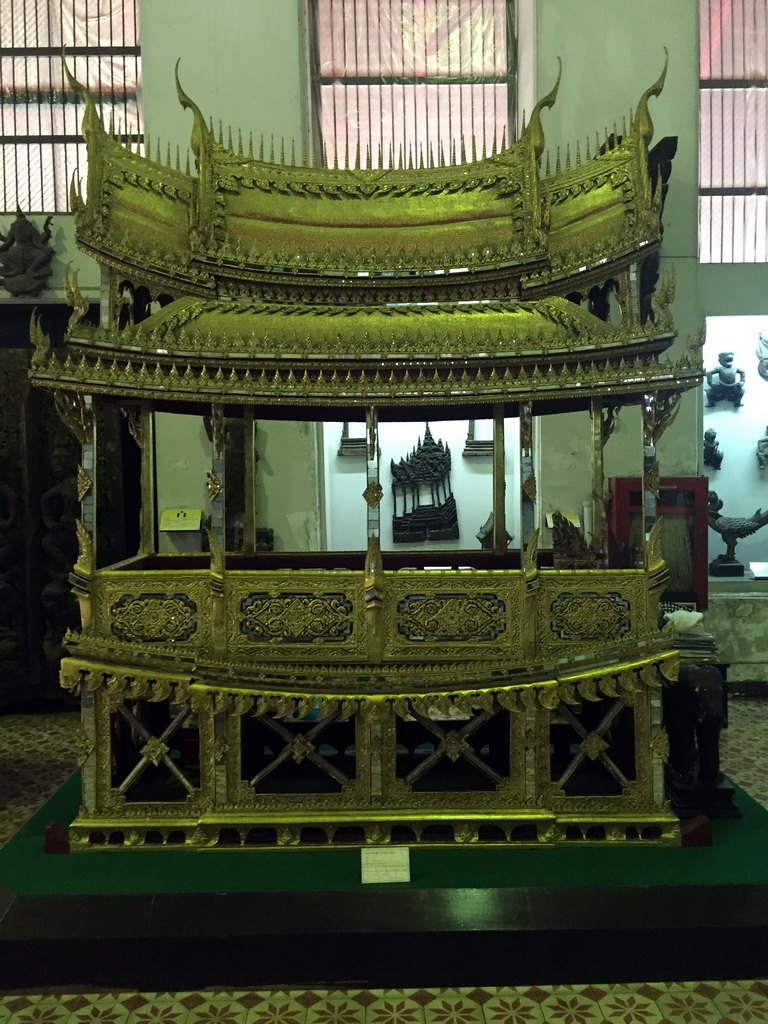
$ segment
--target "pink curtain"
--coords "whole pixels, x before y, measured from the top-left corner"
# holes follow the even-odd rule
[[[511,75],[507,0],[318,0],[316,14],[318,91],[321,131],[327,163],[343,166],[423,166],[460,162],[500,147],[508,132]]]

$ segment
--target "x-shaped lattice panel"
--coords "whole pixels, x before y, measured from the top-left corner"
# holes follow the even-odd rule
[[[146,727],[126,705],[121,705],[119,711],[135,733],[145,741],[144,746],[139,750],[140,760],[117,787],[118,794],[124,795],[136,784],[151,764],[156,766],[162,763],[180,783],[189,794],[194,794],[195,788],[189,780],[169,756],[168,742],[179,730],[191,712],[189,705],[183,705],[158,738],[153,736]]]
[[[503,780],[501,776],[479,756],[470,743],[469,738],[483,725],[493,717],[492,713],[483,711],[475,715],[458,729],[445,730],[439,723],[412,710],[411,715],[425,729],[434,735],[439,741],[433,752],[427,755],[420,764],[405,776],[405,781],[409,786],[430,771],[444,756],[453,761],[463,758],[498,786]]]
[[[342,786],[348,785],[351,779],[319,753],[314,741],[330,724],[340,718],[340,713],[319,720],[309,731],[300,733],[293,732],[280,721],[268,715],[256,716],[257,720],[286,742],[281,751],[250,780],[249,785],[253,787],[257,786],[281,765],[292,758],[297,764],[306,759],[326,773]]]
[[[561,716],[574,730],[581,739],[579,749],[562,773],[556,784],[561,790],[582,764],[586,758],[600,762],[624,790],[630,786],[627,778],[606,752],[610,746],[605,737],[611,727],[616,721],[625,707],[621,700],[614,700],[595,728],[589,731],[567,705],[561,704],[558,709]]]

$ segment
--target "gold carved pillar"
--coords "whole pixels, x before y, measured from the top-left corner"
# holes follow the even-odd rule
[[[657,444],[663,433],[674,420],[679,410],[680,396],[678,392],[650,392],[644,396],[642,413],[643,473],[643,533],[646,540],[646,544],[656,522],[656,508],[659,497],[659,468],[657,456]]]
[[[505,553],[507,546],[506,514],[505,507],[505,446],[504,423],[504,406],[499,403],[494,405],[493,412],[493,550],[497,556]]]
[[[244,514],[243,549],[247,552],[256,552],[256,511],[255,498],[257,454],[256,449],[256,425],[253,406],[246,406],[243,413],[244,427],[243,431],[244,439],[243,459],[244,463]]]
[[[225,427],[223,406],[216,404],[212,405],[211,423],[212,455],[211,468],[208,472],[207,495],[211,505],[210,524],[208,535],[210,550],[210,585],[213,592],[212,611],[212,648],[216,654],[223,657],[226,653],[226,641],[224,587],[224,573],[226,541],[225,478]]]
[[[533,418],[531,402],[521,402],[519,410],[520,422],[520,498],[521,502],[520,515],[521,528],[520,533],[521,551],[525,552],[527,546],[536,529],[536,512],[537,488],[533,455]]]
[[[80,508],[76,524],[79,551],[72,575],[73,590],[80,604],[82,628],[86,631],[90,625],[92,613],[91,602],[91,583],[96,564],[96,488],[95,425],[92,396],[63,390],[55,393],[55,406],[62,420],[80,443],[81,453],[77,476],[77,496]]]
[[[378,420],[376,407],[371,406],[366,413],[366,488],[363,494],[367,507],[367,538],[380,538],[380,502],[383,494],[383,490],[380,483],[380,452],[378,442]]]
[[[137,440],[141,453],[141,490],[140,553],[151,554],[157,551],[156,496],[156,471],[155,428],[154,413],[150,401],[142,401],[138,416],[139,427]]]
[[[380,481],[380,452],[378,442],[378,419],[375,407],[370,407],[366,414],[366,487],[363,493],[367,508],[367,532],[368,542],[366,555],[364,580],[367,636],[368,640],[368,657],[370,662],[379,663],[382,659],[384,622],[383,615],[384,580],[382,559],[380,547],[380,503],[383,493]]]
[[[588,543],[596,543],[606,556],[606,516],[604,460],[604,448],[613,431],[620,407],[613,405],[604,405],[601,397],[591,399],[590,414],[591,440],[592,512],[592,521],[591,530],[587,531],[585,523],[585,538]],[[592,536],[587,536],[588,531]]]
[[[591,482],[592,486],[591,499],[591,524],[584,523],[584,533],[586,542],[591,545],[597,538],[602,549],[604,533],[603,501],[604,483],[602,398],[592,398],[590,406],[591,460]]]

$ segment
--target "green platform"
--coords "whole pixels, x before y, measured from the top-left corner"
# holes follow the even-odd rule
[[[116,849],[67,855],[47,855],[42,847],[45,824],[55,820],[66,824],[76,815],[81,785],[77,772],[0,851],[0,885],[18,895],[66,895],[159,892],[257,892],[309,890],[352,890],[360,888],[360,851],[349,849],[214,850],[201,853],[178,850],[153,851]],[[596,843],[594,847],[482,848],[462,846],[411,850],[411,884],[363,887],[391,889],[560,887],[566,888],[665,885],[768,885],[768,812],[745,793],[737,789],[737,799],[744,818],[713,822],[714,846],[707,848],[663,848]]]

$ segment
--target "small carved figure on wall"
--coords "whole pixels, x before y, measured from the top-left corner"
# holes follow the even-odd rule
[[[756,449],[756,455],[759,469],[764,470],[768,464],[768,427],[766,427],[766,435],[758,439]]]
[[[710,428],[705,431],[703,442],[704,460],[704,465],[716,470],[720,469],[724,454],[719,449],[719,443],[716,439],[716,431]]]
[[[758,363],[758,372],[762,379],[768,382],[768,339],[763,332],[760,332],[756,352]]]
[[[720,401],[730,401],[736,408],[742,404],[746,375],[743,369],[734,367],[734,352],[720,352],[718,358],[718,365],[706,373],[707,386],[706,390],[707,404],[710,408]]]
[[[0,282],[4,288],[14,296],[27,295],[36,296],[44,289],[51,274],[51,264],[54,253],[48,244],[51,234],[50,225],[53,217],[46,217],[42,233],[31,223],[21,211],[17,210],[16,219],[11,225],[6,236],[0,233],[0,266],[2,270]]]
[[[410,453],[396,463],[391,459],[392,489],[394,502],[393,539],[395,543],[436,540],[454,540],[460,538],[457,509],[450,482],[451,464],[451,450],[440,440],[434,441],[428,422],[425,426],[424,440],[420,438]]]

